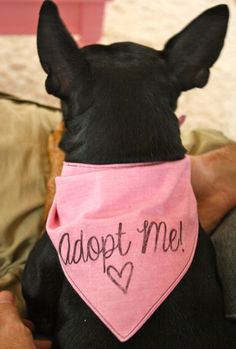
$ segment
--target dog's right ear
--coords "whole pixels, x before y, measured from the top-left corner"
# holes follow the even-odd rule
[[[202,88],[207,83],[209,76],[211,67],[217,59],[223,46],[226,33],[229,15],[229,11],[227,5],[218,5],[207,10],[200,15],[195,19],[180,32],[169,40],[164,48],[163,55],[167,60],[180,85],[181,90],[184,91],[196,87]]]
[[[40,11],[37,35],[37,42],[38,52],[41,64],[44,70],[48,75],[45,85],[48,93],[56,96],[62,99],[67,98],[71,92],[71,88],[75,81],[79,81],[82,85],[84,79],[87,77],[89,68],[88,63],[80,51],[71,35],[69,34],[59,15],[57,7],[52,1],[47,0],[43,3]]]

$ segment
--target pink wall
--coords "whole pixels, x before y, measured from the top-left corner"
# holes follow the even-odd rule
[[[60,11],[62,17],[69,29],[74,34],[80,34],[80,44],[85,45],[98,42],[102,34],[102,28],[105,4],[105,2],[111,0],[56,0],[55,2],[58,4]],[[0,34],[36,34],[38,15],[42,0],[0,0]]]

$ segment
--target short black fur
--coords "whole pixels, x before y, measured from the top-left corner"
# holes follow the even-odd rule
[[[79,49],[61,21],[56,7],[52,1],[44,1],[40,13],[38,31],[38,50],[41,63],[47,75],[46,90],[61,99],[65,130],[60,146],[66,152],[66,161],[95,164],[125,163],[180,160],[185,156],[185,150],[181,142],[178,121],[174,113],[180,92],[196,87],[202,87],[208,82],[209,70],[218,57],[223,46],[229,14],[227,6],[220,5],[207,10],[188,25],[185,29],[168,41],[164,49],[159,51],[140,45],[128,42],[109,45],[92,45]],[[195,256],[188,273],[167,299],[138,332],[131,339],[124,343],[119,342],[74,291],[65,278],[61,270],[57,255],[47,234],[38,242],[30,255],[23,276],[23,291],[31,319],[35,324],[37,334],[51,337],[53,341],[52,349],[114,349],[118,348],[153,349],[208,349],[236,348],[236,327],[224,319],[222,293],[216,270],[214,252],[210,240],[199,227],[199,239]]]

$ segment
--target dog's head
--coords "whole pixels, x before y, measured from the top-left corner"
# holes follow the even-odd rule
[[[209,70],[218,57],[223,46],[229,14],[227,6],[222,4],[206,11],[194,20],[179,33],[169,40],[161,52],[148,47],[129,42],[117,43],[110,45],[95,45],[79,48],[65,27],[59,16],[57,8],[52,1],[44,1],[40,13],[38,29],[38,50],[41,63],[48,76],[46,82],[47,92],[61,98],[65,126],[65,131],[61,144],[62,149],[66,152],[66,160],[74,162],[97,163],[110,163],[158,161],[178,160],[184,156],[185,150],[181,142],[179,130],[178,120],[174,113],[179,95],[184,91],[197,87],[201,88],[206,85],[209,77]]]

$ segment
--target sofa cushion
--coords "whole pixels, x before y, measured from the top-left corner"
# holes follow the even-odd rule
[[[0,157],[1,161],[0,172],[1,183],[0,186],[1,206],[0,225],[0,289],[11,289],[16,295],[17,304],[22,304],[19,280],[23,267],[29,252],[40,234],[43,227],[43,218],[42,220],[45,196],[45,179],[49,172],[49,165],[47,153],[47,144],[49,135],[61,119],[61,114],[59,110],[47,107],[27,101],[23,101],[13,97],[0,93],[0,120],[1,124],[0,133]]]

